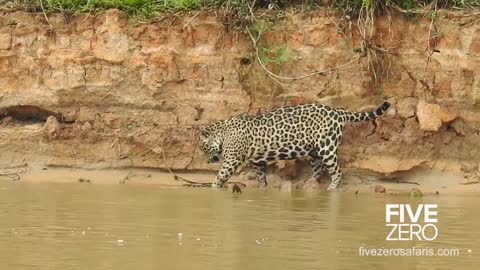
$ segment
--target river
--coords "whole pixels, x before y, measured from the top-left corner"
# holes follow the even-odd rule
[[[480,217],[478,210],[480,198],[475,196],[433,196],[418,198],[372,194],[358,194],[343,192],[321,192],[317,194],[292,193],[286,194],[273,190],[244,189],[243,194],[234,195],[228,191],[215,191],[203,188],[185,188],[135,184],[125,185],[53,183],[26,183],[1,181],[0,189],[0,269],[16,270],[25,269],[194,269],[380,269],[478,269],[480,247]],[[438,204],[438,238],[433,241],[385,241],[389,231],[385,224],[385,207],[386,203],[405,203],[413,205],[424,203]],[[359,248],[413,248],[458,249],[460,255],[447,257],[398,257],[394,256],[370,257],[359,255]]]

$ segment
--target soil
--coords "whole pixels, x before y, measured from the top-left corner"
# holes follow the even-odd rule
[[[216,175],[211,172],[167,172],[156,169],[144,169],[140,168],[128,169],[88,169],[44,166],[44,164],[35,163],[11,165],[7,168],[0,169],[0,181],[10,181],[22,183],[60,183],[113,185],[117,184],[138,185],[156,185],[173,187],[194,188],[188,187],[188,183],[182,180],[176,180],[174,174],[182,179],[199,183],[210,183]],[[480,195],[480,183],[467,183],[463,178],[451,173],[428,169],[419,169],[408,172],[404,175],[391,178],[382,177],[375,173],[366,171],[350,169],[345,171],[342,180],[342,184],[337,192],[366,193],[389,196],[407,196],[414,190],[424,196],[465,195]],[[256,180],[250,180],[248,169],[232,177],[229,182],[240,182],[244,193],[258,188]],[[302,176],[292,182],[293,192],[311,193],[316,192],[325,192],[329,182],[329,178],[325,177],[320,181],[318,190],[311,191],[302,189],[303,184],[309,177]],[[285,180],[275,174],[268,174],[269,185],[268,189],[286,193],[280,189],[280,185]],[[230,184],[227,189],[233,189]]]
[[[48,14],[55,36],[41,13],[1,11],[0,22],[0,108],[0,169],[26,163],[49,170],[33,169],[21,175],[20,181],[58,178],[81,183],[111,182],[117,183],[128,168],[153,170],[156,176],[143,180],[139,175],[125,182],[160,182],[171,177],[157,172],[172,170],[194,173],[192,179],[212,179],[220,165],[207,163],[198,149],[198,127],[242,113],[254,114],[287,104],[318,103],[360,111],[371,110],[387,99],[393,106],[374,125],[370,122],[347,124],[339,148],[338,155],[344,175],[344,190],[364,192],[383,184],[386,194],[418,188],[425,194],[475,190],[480,177],[480,74],[480,27],[477,16],[467,16],[460,12],[447,12],[444,19],[433,21],[427,17],[411,18],[393,10],[375,19],[375,30],[367,45],[380,58],[360,57],[356,51],[364,45],[360,29],[344,21],[341,15],[325,10],[285,14],[268,18],[275,21],[259,40],[259,45],[269,50],[284,45],[290,57],[282,66],[267,62],[267,68],[281,77],[297,77],[319,70],[334,70],[299,80],[284,80],[285,87],[271,79],[255,58],[249,38],[240,32],[225,28],[223,14],[205,11],[194,16],[187,13],[171,22],[133,23],[119,10],[110,10],[96,14],[80,14],[67,18],[61,13]],[[280,162],[269,166],[270,186],[280,186],[280,180],[293,181],[292,189],[300,186],[298,179],[308,179],[310,168],[302,162]],[[386,69],[379,82],[372,73],[372,65],[382,62]],[[76,169],[72,175],[52,175],[59,167]],[[442,34],[430,40],[433,27]],[[399,184],[394,182],[405,179],[415,183]],[[318,187],[313,182],[312,189],[322,190],[324,183]],[[240,169],[240,178],[248,176]],[[255,181],[246,180],[249,185],[255,185]]]

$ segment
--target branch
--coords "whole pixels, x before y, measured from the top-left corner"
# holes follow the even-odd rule
[[[43,3],[43,0],[38,1],[40,2],[40,7],[41,5],[42,12],[50,28],[50,31],[54,32],[53,31],[53,27],[48,18],[45,11]]]

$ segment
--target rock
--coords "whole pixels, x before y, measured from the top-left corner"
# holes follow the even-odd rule
[[[303,191],[308,192],[314,192],[320,190],[320,186],[315,178],[311,178],[302,186]]]
[[[288,179],[293,179],[297,178],[298,174],[297,166],[296,164],[296,160],[289,160],[283,161],[284,160],[276,162],[276,166],[280,169],[281,174],[282,174]]]
[[[256,172],[254,171],[247,171],[249,172],[245,172],[242,176],[242,179],[245,180],[255,180],[256,178]]]
[[[476,56],[480,56],[480,29],[479,31],[478,27],[474,34],[470,45],[469,47],[469,51],[471,55]]]
[[[118,33],[113,33],[113,34],[97,37],[92,41],[92,52],[97,58],[116,63],[120,63],[124,61],[128,54],[128,36],[124,34]]]
[[[465,180],[459,184],[467,185],[480,183],[479,182],[480,178],[480,171],[479,167],[480,167],[478,163],[469,161],[471,162],[462,162],[461,165],[461,170],[463,171]]]
[[[83,133],[87,133],[91,131],[92,129],[92,125],[88,122],[83,122],[85,123],[81,124],[80,129],[82,132]]]
[[[302,182],[304,181],[294,181],[296,182],[292,182],[292,188],[293,190],[297,190],[302,189],[304,183]]]
[[[397,103],[397,111],[398,115],[404,118],[409,118],[415,116],[416,107],[418,102],[415,98],[408,97],[404,99]]]
[[[410,190],[409,195],[411,197],[422,197],[423,195],[422,191],[417,188],[414,188]]]
[[[128,36],[123,32],[126,21],[123,13],[112,9],[107,11],[99,17],[100,24],[96,26],[98,35],[94,37],[91,42],[92,53],[99,59],[101,59],[115,63],[121,63],[126,59],[129,53],[129,43]]]
[[[469,178],[459,184],[465,185],[478,184],[480,181],[477,179],[475,179]]]
[[[79,123],[88,122],[86,121],[91,122],[93,123],[95,120],[95,116],[96,112],[93,109],[85,107],[81,107],[78,112],[78,113],[76,117],[76,122],[81,122]]]
[[[114,114],[104,114],[103,117],[103,123],[107,126],[113,129],[116,129],[121,128],[125,126],[125,122],[129,122],[125,119]],[[96,124],[98,121],[95,122],[95,123]]]
[[[474,172],[478,170],[479,168],[479,164],[475,162],[469,161],[464,161],[466,162],[461,162],[461,170],[466,173]]]
[[[84,67],[77,65],[67,65],[65,69],[66,77],[66,86],[69,88],[77,88],[85,85],[86,83],[85,76],[86,72]]]
[[[12,40],[11,32],[11,28],[9,27],[5,27],[1,29],[0,30],[0,50],[7,50],[11,48]]]
[[[81,183],[90,183],[91,181],[91,180],[81,177],[79,179],[78,177],[78,182]]]
[[[448,111],[444,108],[437,104],[433,104],[427,103],[423,101],[419,101],[417,105],[417,117],[420,124],[420,128],[425,131],[437,131],[441,127],[443,123],[446,123],[454,120],[457,116],[457,115]]]
[[[241,194],[242,192],[241,188],[235,183],[234,182],[232,189],[232,193]]]
[[[382,185],[376,185],[374,189],[374,192],[377,193],[386,193],[386,188]]]
[[[281,183],[280,190],[281,192],[290,193],[292,190],[292,182],[290,181],[284,181]]]
[[[470,130],[472,134],[473,133],[473,129],[468,126],[463,120],[464,119],[457,118],[450,124],[450,128],[451,126],[459,136],[460,135],[465,136]]]
[[[7,126],[13,122],[14,121],[13,117],[9,116],[3,118],[1,123],[3,126]]]
[[[54,116],[49,116],[43,126],[43,131],[42,129],[43,134],[46,138],[53,139],[57,138],[60,132],[61,126],[60,128],[60,124]]]
[[[378,131],[381,135],[382,138],[388,140],[395,136],[396,135],[401,133],[404,127],[404,121],[401,119],[397,117],[388,117],[386,116],[382,118],[378,127]]]
[[[384,116],[395,116],[397,115],[397,111],[396,106],[395,108],[393,104],[392,107],[391,107],[385,112]]]

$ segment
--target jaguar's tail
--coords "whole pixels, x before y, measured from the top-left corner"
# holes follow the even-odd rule
[[[347,120],[350,122],[356,122],[367,121],[372,120],[383,114],[391,105],[388,101],[384,101],[381,106],[380,106],[375,110],[367,112],[351,112],[347,113]]]

